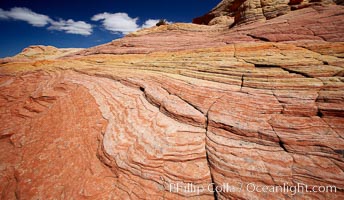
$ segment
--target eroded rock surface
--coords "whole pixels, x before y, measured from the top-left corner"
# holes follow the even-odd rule
[[[34,46],[30,46],[26,48],[20,53],[12,57],[8,57],[0,60],[1,63],[14,62],[12,61],[19,62],[29,62],[33,60],[58,59],[57,58],[82,50],[82,48],[57,48],[52,46],[36,45]]]
[[[208,13],[200,17],[193,19],[193,23],[199,24],[212,25],[210,22],[214,19],[222,16],[226,16],[235,18],[235,24],[242,24],[268,20],[279,16],[284,15],[292,11],[308,7],[314,5],[330,5],[337,4],[341,5],[344,2],[333,0],[271,0],[223,0],[215,7]],[[229,26],[235,25],[231,22],[226,24]]]
[[[18,56],[2,60],[0,67],[0,110],[1,114],[0,141],[0,199],[344,199],[344,193],[344,124],[344,32],[343,27],[344,9],[337,5],[324,3],[289,12],[282,16],[272,10],[268,10],[273,18],[233,27],[196,25],[192,24],[172,24],[142,30],[107,44],[67,54],[52,47],[31,47]],[[336,186],[336,192],[297,192],[248,192],[247,184],[259,186],[294,186],[299,183],[311,186]],[[221,186],[227,184],[234,190],[212,192],[213,186]],[[305,2],[286,2],[288,7]],[[35,59],[22,59],[22,55],[29,55]],[[205,190],[190,189],[191,185]],[[236,2],[236,10],[242,5]]]

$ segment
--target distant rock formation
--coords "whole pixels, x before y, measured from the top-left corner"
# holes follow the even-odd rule
[[[271,19],[288,13],[293,10],[304,8],[313,5],[320,5],[339,4],[343,4],[343,1],[339,0],[319,0],[315,1],[309,0],[277,0],[279,1],[271,0],[222,0],[219,4],[208,13],[200,17],[193,19],[193,23],[197,24],[212,25],[214,24],[210,22],[214,19],[223,16],[232,17],[235,19],[234,23],[237,24],[250,23],[258,21],[263,21]],[[233,25],[231,21],[228,25]]]
[[[38,45],[34,45],[26,48],[21,52],[15,56],[2,59],[0,59],[0,63],[5,63],[13,61],[20,61],[25,62],[35,60],[52,59],[60,57],[82,50],[82,48],[58,48],[51,46]]]
[[[206,20],[214,26],[179,23],[145,29],[129,34],[125,37],[102,45],[86,49],[69,51],[52,47],[40,46],[29,47],[17,56],[0,60],[0,199],[165,199],[169,200],[184,199],[344,199],[344,7],[319,1],[307,7],[290,11],[292,6],[300,6],[308,2],[263,1],[224,1],[213,12],[225,9],[228,2],[232,10],[238,10],[228,17],[225,13]],[[241,25],[230,28],[222,25],[239,15]],[[309,191],[315,186],[336,186],[323,192],[306,192],[305,185]],[[302,188],[294,193],[290,188],[302,184]],[[269,187],[269,192],[261,192],[264,186]],[[277,5],[272,2],[285,2]]]

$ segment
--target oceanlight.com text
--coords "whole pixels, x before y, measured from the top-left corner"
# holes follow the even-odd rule
[[[169,191],[172,192],[194,193],[198,194],[206,192],[218,192],[216,193],[222,192],[227,193],[238,192],[261,193],[282,193],[294,195],[298,194],[309,193],[337,193],[337,187],[332,185],[333,186],[327,185],[329,186],[312,185],[312,186],[305,184],[301,183],[297,183],[292,185],[288,183],[284,183],[283,185],[264,185],[253,183],[239,183],[236,185],[232,185],[225,183],[221,185],[217,185],[213,183],[206,185],[197,185],[192,183],[188,183],[184,184],[178,183],[174,184],[172,182],[169,186]]]

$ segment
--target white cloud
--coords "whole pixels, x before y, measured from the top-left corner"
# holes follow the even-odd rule
[[[30,9],[18,7],[14,7],[9,11],[5,11],[2,9],[0,9],[0,18],[2,19],[6,19],[21,20],[26,22],[34,26],[38,27],[42,27],[46,25],[51,21],[52,21],[48,16],[40,14],[38,14],[30,10]]]
[[[6,13],[6,11],[4,11],[4,10],[0,8],[0,19],[7,19],[8,17]]]
[[[21,7],[15,7],[8,11],[7,11],[0,8],[0,20],[19,20],[24,21],[36,27],[44,27],[49,25],[47,29],[50,30],[62,31],[66,33],[73,34],[86,35],[91,35],[93,30],[92,25],[83,21],[75,21],[72,19],[65,20],[60,18],[57,22],[49,17],[49,16],[37,13],[34,12],[27,8]],[[141,26],[138,23],[139,17],[132,18],[126,13],[109,13],[105,12],[93,16],[90,20],[97,21],[101,21],[104,28],[116,34],[127,34],[138,30],[142,28],[147,28],[155,26],[160,20],[154,19],[149,19],[144,22]]]
[[[161,20],[152,19],[150,19],[146,21],[145,22],[142,26],[142,28],[149,28],[155,26],[156,26],[156,24]]]
[[[71,19],[67,20],[63,20],[61,19],[58,21],[53,21],[51,22],[51,26],[48,27],[49,30],[52,30],[63,31],[67,33],[74,34],[87,35],[91,35],[92,33],[92,26],[89,24],[83,21],[75,21]]]
[[[136,31],[142,28],[147,28],[157,25],[155,24],[159,22],[159,20],[155,19],[150,19],[144,22],[143,26],[139,26],[137,22],[139,18],[132,18],[126,13],[110,13],[104,12],[106,13],[101,13],[93,16],[90,20],[97,21],[101,21],[104,28],[116,34],[128,34],[128,33]]]
[[[100,14],[94,15],[91,19],[91,20],[96,21],[101,21],[105,29],[109,30],[114,33],[118,33],[127,34],[131,32],[135,31],[139,29],[139,27],[137,23],[138,18],[133,18],[129,17],[127,13],[113,13],[115,14],[105,12]]]
[[[73,34],[86,35],[90,35],[92,32],[92,28],[91,24],[89,24],[83,21],[75,21],[71,19],[65,20],[61,19],[58,21],[53,20],[49,16],[41,14],[36,13],[27,8],[17,7],[15,7],[10,10],[6,11],[0,8],[0,19],[5,20],[19,20],[24,21],[36,27],[43,27],[50,24],[51,25],[47,28],[50,30],[64,31],[66,33]]]

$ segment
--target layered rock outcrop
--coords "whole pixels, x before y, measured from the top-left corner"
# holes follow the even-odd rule
[[[0,60],[1,63],[13,62],[13,61],[17,62],[21,61],[22,62],[29,62],[33,60],[56,59],[54,58],[56,58],[71,54],[79,51],[83,49],[81,48],[58,48],[51,46],[38,45],[34,46],[30,46],[26,48],[20,53],[12,57],[8,57]]]
[[[344,199],[344,125],[344,44],[344,7],[332,5],[313,5],[307,8],[290,11],[285,15],[234,27],[196,25],[192,24],[172,24],[139,31],[107,44],[66,54],[57,49],[46,47],[40,48],[54,50],[50,57],[35,53],[35,59],[25,61],[19,56],[4,60],[0,63],[0,116],[2,124],[0,128],[0,199]],[[303,191],[279,191],[278,188],[295,187],[302,183]],[[318,187],[311,191],[314,186],[329,187],[324,191]],[[269,192],[262,191],[263,186],[269,186]]]
[[[268,20],[289,13],[290,11],[300,9],[314,5],[322,5],[341,4],[344,2],[332,0],[318,0],[314,1],[310,0],[277,0],[279,1],[271,0],[223,0],[214,8],[208,13],[200,17],[193,19],[193,23],[199,24],[212,25],[217,24],[213,21],[220,18],[226,17],[236,19],[233,21],[228,21],[227,24],[229,26],[233,26],[236,24],[242,24]]]

